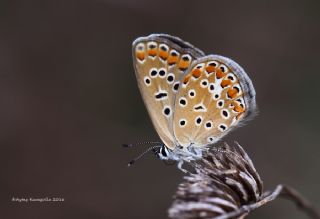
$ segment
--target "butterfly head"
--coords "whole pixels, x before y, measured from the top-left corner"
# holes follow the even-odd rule
[[[188,146],[190,147],[177,146],[173,149],[171,149],[168,147],[164,145],[158,150],[154,151],[157,157],[161,159],[162,160],[184,161],[188,161],[188,162],[192,160],[196,160],[201,158],[204,150],[206,150],[206,148],[202,147],[195,147],[192,145]]]

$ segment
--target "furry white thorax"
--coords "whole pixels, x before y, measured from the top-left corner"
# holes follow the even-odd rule
[[[168,149],[165,145],[163,148],[165,151],[167,155],[168,156],[163,156],[162,153],[159,153],[159,156],[161,160],[171,160],[178,161],[178,168],[184,172],[188,172],[186,170],[182,168],[183,163],[186,162],[190,163],[189,162],[197,160],[202,158],[203,154],[203,152],[207,150],[207,148],[205,147],[196,147],[192,146],[186,147],[175,147],[175,149],[173,150]]]

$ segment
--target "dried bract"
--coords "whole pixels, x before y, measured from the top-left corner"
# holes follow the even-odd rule
[[[227,144],[221,147],[209,150],[201,160],[191,164],[195,171],[184,177],[184,181],[179,186],[174,197],[174,201],[169,211],[169,217],[176,219],[207,218],[213,218],[218,217],[227,213],[236,211],[242,206],[250,204],[259,201],[263,192],[263,184],[248,155],[238,143],[231,146]],[[247,214],[244,213],[236,218],[243,218]]]

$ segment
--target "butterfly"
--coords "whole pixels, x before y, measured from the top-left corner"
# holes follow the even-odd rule
[[[229,132],[252,116],[256,110],[255,90],[250,79],[244,70],[234,60],[218,55],[206,55],[199,49],[177,37],[164,34],[152,34],[146,37],[140,37],[135,40],[132,47],[134,67],[139,89],[153,124],[163,144],[157,153],[161,159],[178,161],[178,166],[181,170],[184,161],[188,162],[201,158],[204,152]]]

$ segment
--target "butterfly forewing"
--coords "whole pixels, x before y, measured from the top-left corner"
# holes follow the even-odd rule
[[[240,122],[255,110],[255,93],[250,79],[241,67],[233,61],[224,57],[216,55],[210,55],[196,60],[188,70],[181,80],[181,84],[175,100],[175,111],[173,124],[174,126],[174,134],[179,144],[185,147],[193,145],[195,147],[203,147],[211,144],[217,141]]]
[[[175,108],[175,96],[179,89],[181,76],[186,72],[194,59],[204,56],[202,52],[188,43],[186,43],[178,38],[163,34],[154,34],[147,37],[141,37],[134,41],[133,46],[133,60],[138,84],[144,101],[154,126],[164,144],[171,149],[175,148],[176,142],[173,132],[173,116]]]

